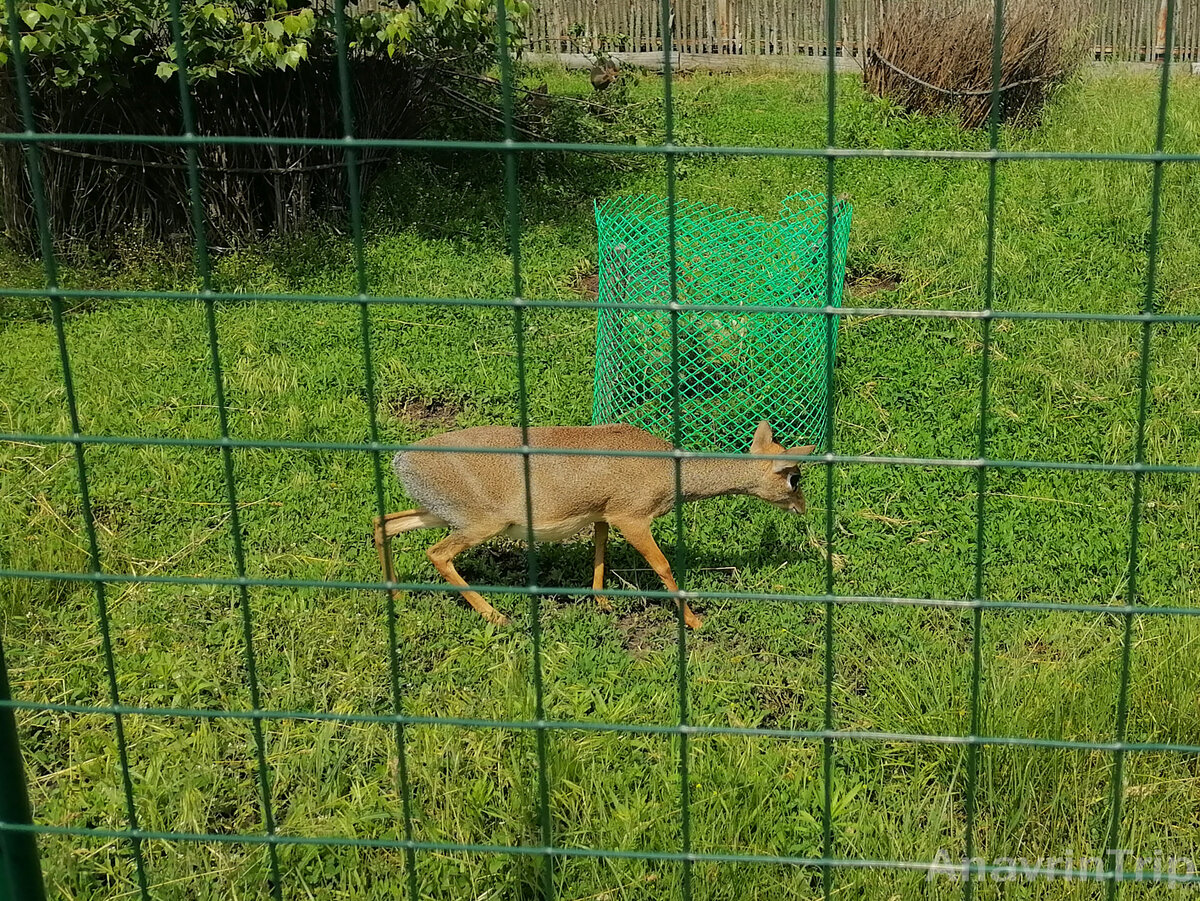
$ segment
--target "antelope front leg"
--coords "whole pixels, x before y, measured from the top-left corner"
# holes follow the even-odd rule
[[[668,562],[652,536],[649,523],[631,522],[623,523],[613,523],[625,536],[628,541],[638,550],[663,581],[668,590],[674,592],[680,590],[674,579]],[[679,599],[683,609],[683,618],[688,628],[697,629],[702,625],[702,620],[688,606],[683,600]]]

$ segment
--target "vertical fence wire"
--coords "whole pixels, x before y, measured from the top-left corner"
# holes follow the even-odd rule
[[[686,610],[687,549],[682,507],[683,502],[681,449],[683,445],[680,377],[679,319],[681,308],[678,297],[677,200],[674,112],[671,21],[672,11],[670,0],[661,0],[660,17],[663,36],[663,82],[665,173],[667,199],[668,303],[670,338],[671,416],[673,454],[673,514],[676,544],[674,573],[677,591],[675,600],[677,648],[676,667],[679,731],[678,740],[678,766],[680,793],[680,848],[684,858],[681,865],[681,889],[683,901],[690,901],[693,894],[693,861],[685,855],[691,855],[691,789],[690,776],[688,654]]]
[[[69,421],[77,484],[87,544],[89,572],[97,576],[104,572],[89,489],[88,470],[65,328],[56,254],[52,238],[39,144],[29,140],[25,144],[25,160],[35,212],[46,292],[50,306]],[[5,0],[9,45],[22,123],[27,137],[35,136],[36,126],[24,47],[20,39],[15,0]],[[109,698],[114,709],[121,704],[111,633],[106,584],[97,578],[93,585]],[[113,717],[126,818],[130,831],[136,833],[139,829],[123,715],[114,712]],[[141,839],[135,836],[130,841],[139,895],[145,901],[149,898],[149,885]]]
[[[247,574],[232,448],[228,443],[230,434],[216,314],[216,302],[212,295],[211,274],[197,144],[196,114],[189,82],[188,63],[180,0],[169,0],[170,23],[176,56],[177,72],[187,163],[190,208],[194,238],[195,261],[200,281],[206,323],[212,382],[217,406],[223,473],[236,575],[244,581]],[[243,648],[252,710],[262,710],[261,696],[254,645],[251,603],[247,585],[243,582],[238,588],[243,638]],[[256,768],[264,830],[269,837],[276,833],[263,722],[256,718],[252,722],[256,762]],[[266,847],[270,876],[270,890],[275,901],[282,901],[282,889],[277,845],[270,843]]]
[[[542,651],[541,596],[538,591],[539,571],[533,516],[533,484],[530,452],[528,388],[525,354],[525,318],[524,287],[521,266],[521,217],[519,193],[514,100],[515,81],[510,43],[511,33],[506,0],[496,0],[499,61],[501,76],[504,144],[505,200],[512,270],[513,326],[516,355],[523,483],[524,487],[527,548],[527,586],[530,590],[530,624],[536,729],[537,780],[539,835],[542,848],[553,849],[550,807],[550,797]],[[553,901],[555,890],[553,854],[549,850],[542,857],[542,897],[547,901]]]
[[[387,514],[383,474],[372,346],[368,280],[365,261],[359,151],[354,143],[355,133],[353,80],[348,57],[345,0],[335,0],[334,8],[339,88],[343,135],[346,142],[345,157],[348,202],[351,224],[357,303],[370,445],[370,454],[379,534],[385,559],[391,560],[391,542],[385,526]],[[406,748],[406,727],[399,717],[403,713],[395,593],[390,587],[384,589],[389,665],[393,713],[398,717],[393,728],[397,759],[397,790],[401,796],[403,836],[408,845],[405,849],[406,877],[410,901],[418,901],[419,894],[416,867],[410,781]]]
[[[975,865],[979,748],[974,739],[981,734],[981,705],[983,620],[981,607],[986,595],[986,537],[987,476],[992,316],[995,305],[995,268],[998,159],[988,159],[986,214],[986,237],[983,282],[983,317],[981,321],[981,346],[977,448],[974,567],[971,626],[970,726],[969,733],[972,740],[966,751],[967,774],[964,829],[965,861],[963,901],[971,901],[977,876]],[[994,0],[988,149],[998,150],[1005,21],[1005,0]]]
[[[1163,162],[1156,159],[1152,164],[1152,177],[1146,284],[1142,311],[1147,317],[1141,324],[1137,423],[1133,463],[1139,466],[1145,462],[1145,447],[1153,325],[1150,317],[1156,310],[1156,280],[1160,239]],[[1112,865],[1108,875],[1106,898],[1115,901],[1119,892],[1118,866],[1122,866],[1121,841],[1124,789],[1124,748],[1118,747],[1114,752],[1107,850]],[[1126,607],[1133,608],[1140,603],[1138,587],[1139,538],[1144,472],[1136,468],[1132,477],[1126,597]],[[1114,739],[1119,745],[1127,741],[1128,701],[1135,613],[1130,609],[1123,614],[1123,631]],[[1166,50],[1162,64],[1154,147],[1157,154],[1165,148],[1171,53],[1175,20],[1176,0],[1167,0],[1165,31]]]
[[[831,153],[825,160],[826,215],[825,220],[825,255],[824,358],[826,391],[825,406],[826,417],[824,438],[826,458],[824,466],[825,521],[824,582],[826,600],[824,605],[823,660],[824,701],[823,726],[826,733],[832,733],[835,723],[833,697],[835,669],[835,606],[832,601],[835,587],[834,551],[835,511],[834,416],[835,392],[835,334],[838,324],[834,311],[835,292],[833,267],[836,202],[835,158]],[[822,741],[822,855],[827,861],[833,857],[834,745],[828,734]],[[831,150],[837,146],[836,117],[836,70],[834,53],[829,52],[826,57],[826,145]],[[827,0],[825,21],[827,46],[833,48],[837,22],[837,0]],[[823,898],[828,901],[832,898],[834,870],[826,863],[821,869]]]

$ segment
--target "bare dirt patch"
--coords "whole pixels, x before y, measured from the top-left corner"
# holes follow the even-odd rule
[[[861,271],[852,271],[847,275],[846,284],[851,295],[855,297],[865,297],[877,293],[897,290],[902,283],[903,279],[901,275],[893,271],[884,269],[869,268]]]
[[[648,609],[641,609],[626,614],[618,618],[616,625],[622,639],[623,644],[633,658],[642,659],[654,652],[662,650],[670,644],[673,633],[674,624],[666,621]]]
[[[599,277],[597,272],[593,271],[587,271],[577,274],[573,280],[572,288],[582,298],[589,301],[594,301],[598,299],[598,295]]]
[[[460,404],[449,398],[426,398],[410,396],[396,399],[389,403],[389,410],[392,415],[410,422],[433,427],[450,427],[455,425],[462,410]]]

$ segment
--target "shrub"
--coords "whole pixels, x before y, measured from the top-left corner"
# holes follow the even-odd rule
[[[948,3],[935,0],[912,0],[889,6],[867,51],[864,79],[868,91],[892,101],[913,112],[932,113],[957,110],[966,128],[980,127],[990,121],[991,105],[994,4],[989,0],[960,0]],[[1075,73],[1083,58],[1082,3],[1047,0],[1016,0],[1006,5],[1000,79],[1000,118],[1007,123],[1022,117],[1037,117],[1052,89]]]
[[[12,24],[4,17],[0,62],[11,76],[14,37],[25,52],[40,132],[172,136],[184,131],[178,96],[178,65],[167,0],[58,0],[54,3],[23,1]],[[334,8],[328,0],[180,0],[182,29],[198,134],[330,139],[343,136]],[[496,58],[497,0],[400,0],[369,12],[350,7],[345,18],[349,59],[355,89],[350,97],[357,135],[367,138],[407,138],[419,135],[431,120],[431,91],[459,73],[479,73]],[[135,225],[160,238],[188,229],[187,158],[183,146],[119,142],[42,143],[43,175],[56,239],[109,234]],[[204,204],[210,239],[218,242],[251,239],[268,230],[287,232],[299,228],[314,209],[340,206],[348,192],[342,149],[248,143],[199,145]],[[32,245],[36,232],[30,189],[19,148],[8,144],[0,152],[3,227],[8,234]],[[0,130],[21,131],[17,100],[10,78],[0,79]],[[394,154],[363,152],[359,187],[368,186]],[[512,34],[517,37],[527,0],[505,0]]]

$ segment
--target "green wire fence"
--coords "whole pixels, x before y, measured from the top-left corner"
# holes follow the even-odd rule
[[[501,141],[360,140],[353,136],[344,1],[336,0],[336,24],[344,139],[319,141],[265,137],[201,136],[196,133],[178,0],[170,0],[184,132],[178,137],[37,133],[14,0],[4,0],[23,132],[0,134],[0,141],[23,148],[39,227],[45,286],[36,290],[2,288],[7,295],[44,299],[51,311],[70,425],[70,435],[0,434],[0,440],[71,447],[90,561],[87,572],[0,570],[0,578],[92,584],[109,700],[106,706],[29,702],[13,696],[0,645],[0,897],[30,901],[46,898],[35,836],[65,835],[122,841],[133,858],[140,899],[155,897],[142,854],[146,841],[235,843],[266,848],[274,898],[282,898],[288,874],[281,872],[277,849],[284,844],[403,850],[407,896],[414,901],[421,895],[420,856],[432,852],[468,852],[540,858],[543,897],[555,897],[555,859],[594,858],[669,861],[681,865],[683,898],[693,895],[692,869],[697,862],[792,865],[819,873],[823,896],[831,899],[841,870],[929,871],[930,861],[840,857],[832,829],[833,765],[840,744],[860,742],[898,742],[966,748],[965,864],[950,867],[963,877],[963,899],[972,898],[975,878],[998,868],[975,859],[979,749],[990,745],[1109,753],[1114,763],[1107,821],[1108,849],[1117,849],[1122,826],[1123,766],[1128,753],[1156,751],[1200,755],[1200,745],[1128,742],[1126,733],[1133,629],[1137,616],[1197,616],[1199,607],[1142,606],[1138,590],[1139,530],[1144,476],[1154,472],[1200,475],[1200,467],[1146,464],[1145,443],[1151,336],[1160,322],[1200,323],[1200,315],[1162,315],[1154,310],[1163,166],[1200,160],[1200,155],[1163,152],[1176,1],[1168,2],[1154,151],[1140,154],[1016,152],[998,150],[1001,31],[993,38],[990,149],[976,152],[855,150],[836,147],[834,58],[827,58],[826,147],[803,148],[688,147],[674,144],[671,43],[664,48],[665,141],[656,147],[518,142],[514,125],[514,79],[504,3],[497,4],[505,131]],[[678,262],[676,251],[676,166],[681,155],[787,155],[825,160],[825,258],[830,269],[835,256],[834,175],[838,160],[851,157],[981,160],[988,166],[987,235],[981,310],[931,310],[843,307],[835,303],[840,277],[827,270],[825,305],[812,310],[823,318],[826,399],[823,455],[826,546],[824,592],[818,595],[606,590],[606,595],[662,597],[677,601],[678,719],[673,724],[643,725],[546,720],[539,604],[550,589],[540,586],[537,548],[529,547],[527,584],[522,587],[475,586],[525,595],[530,606],[535,717],[527,722],[406,716],[398,667],[396,613],[389,590],[444,590],[442,584],[268,579],[248,577],[239,521],[235,449],[353,450],[370,455],[378,514],[385,514],[382,455],[400,448],[379,441],[369,313],[371,305],[402,303],[505,307],[512,311],[521,428],[530,425],[523,335],[526,309],[598,307],[604,304],[525,298],[520,255],[521,220],[517,176],[523,154],[548,150],[661,155],[666,176],[672,434],[681,448]],[[198,147],[243,142],[341,147],[345,152],[356,278],[355,296],[262,295],[264,300],[358,306],[370,442],[354,443],[245,440],[230,432],[224,391],[216,305],[235,296],[212,290],[199,183]],[[1139,314],[1005,312],[993,309],[997,172],[1001,163],[1029,160],[1122,160],[1153,168],[1145,299]],[[363,252],[362,204],[356,174],[362,151],[373,148],[484,150],[503,156],[513,288],[510,297],[477,300],[371,296]],[[172,143],[186,148],[196,260],[201,283],[199,292],[112,292],[61,288],[41,175],[43,144],[83,142]],[[1142,333],[1135,458],[1128,465],[989,459],[990,340],[995,320],[1084,320],[1138,324]],[[869,315],[980,320],[982,331],[977,454],[969,460],[837,455],[833,442],[834,326],[839,317]],[[82,431],[63,320],[64,301],[76,297],[173,299],[203,303],[220,434],[207,439],[93,435]],[[988,601],[986,592],[985,527],[989,472],[1006,469],[1049,469],[1131,474],[1132,486],[1126,601],[1113,605]],[[834,469],[848,464],[960,468],[975,472],[974,589],[970,600],[838,595],[834,567]],[[1108,613],[1124,618],[1116,719],[1110,742],[981,736],[982,614],[989,609]],[[707,597],[814,605],[823,607],[824,726],[816,730],[695,726],[689,719],[688,646],[681,601]],[[107,445],[219,448],[221,455],[236,576],[227,579],[109,572],[103,564],[89,492],[88,448]],[[929,735],[837,730],[834,714],[834,653],[838,607],[857,604],[937,607],[972,611],[969,733],[962,735]],[[259,693],[248,589],[258,586],[382,591],[387,596],[391,715],[264,710]],[[109,626],[108,587],[131,583],[226,586],[238,591],[251,710],[202,710],[123,705]],[[701,852],[692,849],[689,739],[709,735],[771,736],[820,742],[822,750],[821,856],[807,857]],[[551,825],[547,753],[548,733],[567,730],[665,735],[677,738],[680,836],[679,847],[640,851],[558,846]],[[381,724],[394,730],[397,788],[403,801],[403,838],[296,837],[277,834],[263,734],[263,723],[280,719]],[[515,846],[417,841],[414,836],[405,729],[423,724],[532,731],[536,739],[538,845]],[[255,834],[201,834],[145,830],[139,823],[123,721],[128,715],[234,719],[251,724],[263,829]],[[55,826],[36,822],[30,811],[15,719],[18,709],[111,716],[117,741],[126,826],[118,829]],[[1108,866],[1102,875],[1111,900],[1125,881],[1155,879],[1154,874]],[[681,586],[687,579],[681,505],[676,501],[676,576]],[[683,458],[729,454],[624,452],[622,456],[667,456],[675,462],[677,499]],[[825,18],[829,46],[836,45],[837,2],[828,0]],[[1045,877],[1071,877],[1071,872],[1049,866],[1035,871]],[[661,0],[663,35],[669,35],[670,1]],[[738,305],[710,304],[704,311],[738,312]],[[541,451],[522,447],[526,482],[531,456]],[[622,309],[662,310],[661,304],[634,304]],[[995,0],[996,22],[1003,22],[1004,0]],[[1200,882],[1200,875],[1175,875],[1176,882]],[[787,312],[792,308],[763,306],[761,312]]]
[[[740,212],[697,203],[676,204],[669,218],[667,198],[642,195],[618,198],[596,204],[599,266],[598,293],[602,306],[597,323],[593,423],[631,423],[666,438],[673,430],[672,351],[682,356],[679,390],[682,448],[742,451],[758,422],[769,418],[777,439],[790,446],[821,438],[826,423],[825,317],[811,311],[829,299],[822,279],[837,272],[832,303],[839,306],[851,218],[850,203],[840,200],[835,221],[836,255],[832,262],[823,261],[825,198],[801,191],[782,200],[778,220],[769,221]],[[667,228],[673,220],[677,232],[675,246],[688,262],[677,280],[685,284],[682,327],[672,330],[665,305],[656,313],[624,309],[627,303],[662,301],[669,278]],[[706,311],[717,301],[738,302],[743,308],[734,315]],[[758,313],[762,306],[793,306],[791,316]],[[836,345],[837,318],[832,320]]]

